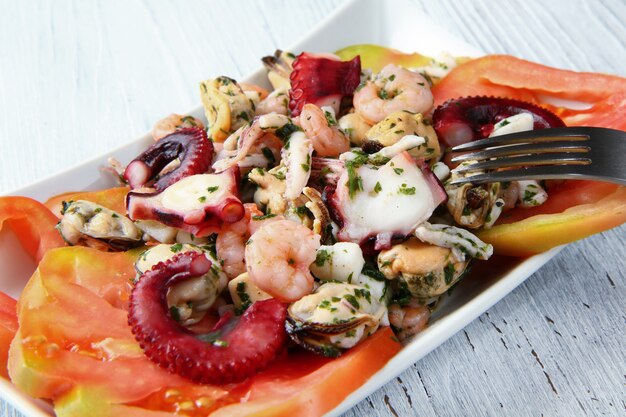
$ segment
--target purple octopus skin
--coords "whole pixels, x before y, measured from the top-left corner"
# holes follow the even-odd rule
[[[564,127],[564,122],[556,115],[543,107],[530,103],[513,99],[481,96],[472,96],[449,100],[436,108],[433,114],[433,125],[440,141],[447,146],[452,147],[475,140],[486,138],[493,132],[494,125],[505,118],[522,113],[532,114],[533,119],[533,130],[549,128]]]
[[[214,149],[212,142],[208,140],[206,132],[202,129],[193,127],[178,130],[162,138],[129,163],[124,173],[124,178],[129,184],[132,189],[144,187],[152,180],[172,161],[179,159],[181,163],[178,167],[156,179],[153,186],[157,191],[161,191],[178,181],[188,176],[207,172],[212,162]]]
[[[204,275],[210,270],[211,262],[203,253],[187,252],[158,264],[142,275],[131,293],[128,322],[137,341],[149,359],[169,371],[198,383],[219,384],[239,382],[263,369],[274,360],[286,343],[285,323],[287,306],[274,298],[256,302],[240,317],[227,312],[208,334],[196,334],[181,325],[169,314],[166,298],[167,291],[173,285],[184,280]]]
[[[163,197],[170,189],[166,189],[161,192],[150,192],[130,191],[126,199],[128,216],[133,220],[156,220],[166,225],[184,230],[198,237],[203,237],[215,232],[224,223],[233,223],[243,218],[245,211],[244,207],[239,198],[238,186],[240,178],[239,167],[235,166],[218,174],[200,174],[187,177],[172,187],[184,186],[187,182],[191,183],[199,179],[210,179],[210,184],[220,184],[211,188],[210,186],[204,196],[190,196],[188,200],[194,202],[195,207],[183,211],[166,206],[163,201]]]

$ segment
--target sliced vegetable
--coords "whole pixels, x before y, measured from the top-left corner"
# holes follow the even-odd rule
[[[13,231],[28,254],[38,262],[49,249],[66,246],[66,244],[54,227],[58,220],[54,214],[45,206],[37,201],[27,197],[19,197],[9,196],[7,197],[0,197],[0,231],[5,224]]]
[[[614,192],[594,203],[577,205],[566,209],[562,213],[550,214],[540,214],[508,224],[497,225],[489,229],[482,230],[477,234],[480,239],[492,244],[497,254],[515,256],[528,256],[543,252],[559,245],[575,241],[620,225],[626,222],[626,187],[618,187]]]
[[[252,415],[267,416],[320,415],[333,408],[386,363],[401,347],[388,328],[378,332],[339,359],[331,360],[307,353],[286,353],[266,370],[243,382],[222,387],[194,384],[155,365],[147,358],[133,336],[127,322],[127,309],[130,289],[129,280],[135,276],[133,264],[138,252],[106,253],[83,247],[70,247],[48,252],[24,290],[18,304],[19,330],[10,351],[9,370],[13,383],[29,395],[52,400],[58,416],[94,415],[99,416],[164,416],[180,413],[190,416],[231,416]]]
[[[17,330],[18,326],[16,311],[16,300],[0,291],[0,376],[8,379],[7,365],[9,346]]]
[[[450,99],[468,96],[478,96],[482,95],[512,98],[542,105],[556,113],[569,126],[596,126],[626,130],[626,120],[623,116],[626,111],[626,79],[617,76],[595,73],[577,72],[554,68],[506,55],[490,55],[469,61],[455,68],[438,84],[432,89],[435,99],[435,107]],[[550,98],[573,100],[588,104],[590,108],[572,109],[550,105]]]
[[[98,191],[78,192],[73,192],[65,193],[49,198],[44,204],[59,218],[62,216],[63,202],[83,200],[90,201],[97,204],[119,213],[126,213],[126,197],[129,191],[129,187],[117,187]]]

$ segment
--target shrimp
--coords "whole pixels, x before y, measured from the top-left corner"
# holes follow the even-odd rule
[[[216,252],[218,257],[222,262],[222,268],[230,280],[247,271],[244,260],[245,243],[248,239],[258,228],[267,223],[282,218],[277,216],[271,218],[256,220],[264,215],[253,202],[244,204],[245,214],[243,218],[237,222],[229,224],[225,224],[218,233],[216,244]]]
[[[317,152],[318,156],[336,156],[350,149],[350,140],[338,127],[333,113],[325,108],[323,111],[320,107],[309,103],[304,105],[301,113],[299,117],[299,122],[307,137],[312,141],[314,150]]]
[[[392,64],[388,64],[372,80],[368,81],[364,87],[355,92],[353,102],[356,112],[362,116],[367,122],[374,124],[381,121],[388,115],[394,112],[403,110],[415,113],[424,113],[432,107],[434,100],[428,82],[422,75]]]
[[[289,104],[289,95],[287,89],[278,89],[273,91],[264,99],[257,105],[255,114],[258,116],[270,113],[275,113],[283,115],[290,115]]]
[[[199,120],[192,116],[185,116],[177,114],[170,114],[170,115],[158,121],[154,126],[152,131],[152,135],[155,141],[157,141],[179,129],[193,127],[198,127],[204,129],[203,123]]]
[[[389,306],[389,319],[390,323],[393,327],[397,337],[402,341],[406,340],[422,331],[426,326],[430,317],[430,311],[427,306],[413,302],[403,308],[397,304],[393,304]]]
[[[250,278],[255,285],[272,296],[284,302],[294,302],[313,291],[314,279],[309,268],[316,258],[317,251],[320,246],[320,236],[314,233],[303,225],[287,220],[279,220],[265,225],[259,229],[252,235],[245,248],[245,257],[247,269]]]

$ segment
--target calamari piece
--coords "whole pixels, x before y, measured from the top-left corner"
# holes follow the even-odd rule
[[[300,196],[309,179],[311,171],[311,161],[313,150],[313,145],[311,140],[302,132],[298,131],[293,133],[290,137],[288,145],[283,148],[282,162],[287,168],[284,197],[288,200],[294,200]]]
[[[124,177],[132,189],[143,187],[156,177],[159,176],[153,185],[156,190],[161,191],[183,178],[188,176],[207,172],[211,164],[213,153],[213,145],[207,138],[205,131],[199,128],[186,128],[177,131],[163,138],[154,144],[128,164],[124,173]],[[167,166],[167,172],[164,171]]]
[[[425,221],[415,229],[415,236],[422,241],[431,244],[451,249],[456,259],[463,262],[466,258],[466,255],[475,258],[485,260],[489,259],[493,253],[493,246],[484,242],[467,230],[443,224],[431,224]]]
[[[362,250],[358,244],[350,242],[338,242],[333,245],[323,245],[318,249],[315,261],[310,268],[315,277],[321,280],[327,280],[351,283],[355,282],[362,270],[365,264]]]
[[[219,160],[213,165],[213,169],[217,172],[221,172],[236,165],[247,156],[248,156],[253,146],[266,134],[272,134],[276,136],[285,143],[294,132],[300,130],[296,125],[294,125],[289,117],[283,115],[271,113],[254,118],[250,125],[246,127],[242,130],[238,139],[236,152],[229,154],[229,157]]]
[[[338,233],[339,240],[363,244],[368,238],[376,237],[375,248],[377,250],[389,247],[392,237],[406,236],[413,232],[418,225],[429,218],[437,206],[446,200],[445,190],[434,175],[425,167],[420,167],[407,152],[402,152],[380,167],[366,163],[360,164],[358,159],[344,161],[346,166],[337,183],[336,187],[329,200],[335,220],[341,227]]]
[[[157,220],[169,226],[180,228],[199,237],[203,237],[210,233],[211,229],[220,226],[223,222],[232,223],[241,219],[244,215],[244,207],[238,197],[238,189],[239,173],[238,169],[234,168],[219,174],[204,174],[190,176],[178,182],[159,193],[132,191],[127,196],[127,208],[130,218],[134,220]]]

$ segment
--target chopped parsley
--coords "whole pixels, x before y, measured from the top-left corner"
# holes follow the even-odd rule
[[[198,198],[198,201],[204,203],[202,202],[206,202],[207,197],[206,196],[202,196]]]
[[[452,263],[448,263],[444,268],[444,278],[446,285],[448,285],[453,281],[455,272],[454,264]]]
[[[207,192],[212,193],[218,190],[219,188],[219,186],[212,186],[207,188]]]
[[[374,192],[379,193],[380,193],[381,190],[382,192],[382,187],[380,183],[381,182],[377,182],[375,185],[374,190]]]
[[[416,193],[416,189],[415,187],[411,187],[409,188],[404,182],[399,189],[398,191],[400,194],[409,195],[413,195]]]
[[[270,148],[266,147],[263,147],[261,150],[264,156],[270,163],[274,163],[275,161],[275,157],[273,153]]]
[[[329,250],[322,249],[317,251],[316,258],[314,262],[316,266],[320,267],[323,266],[326,262],[331,260],[332,256],[331,252],[327,251]]]
[[[395,168],[393,169],[394,171],[397,175],[401,175],[403,173],[404,169],[400,168]]]
[[[174,253],[177,253],[181,251],[183,247],[184,246],[180,243],[173,244],[175,245],[170,246],[170,251]]]
[[[297,131],[301,131],[302,129],[296,125],[292,123],[288,123],[286,124],[275,131],[275,135],[284,142],[286,142],[293,133]]]
[[[252,216],[252,220],[259,221],[264,220],[275,217],[276,215],[277,214],[269,213],[268,214],[256,216]]]
[[[236,293],[240,299],[241,305],[238,312],[239,314],[246,310],[252,303],[250,298],[247,292],[246,291],[246,281],[242,281],[236,284]]]

